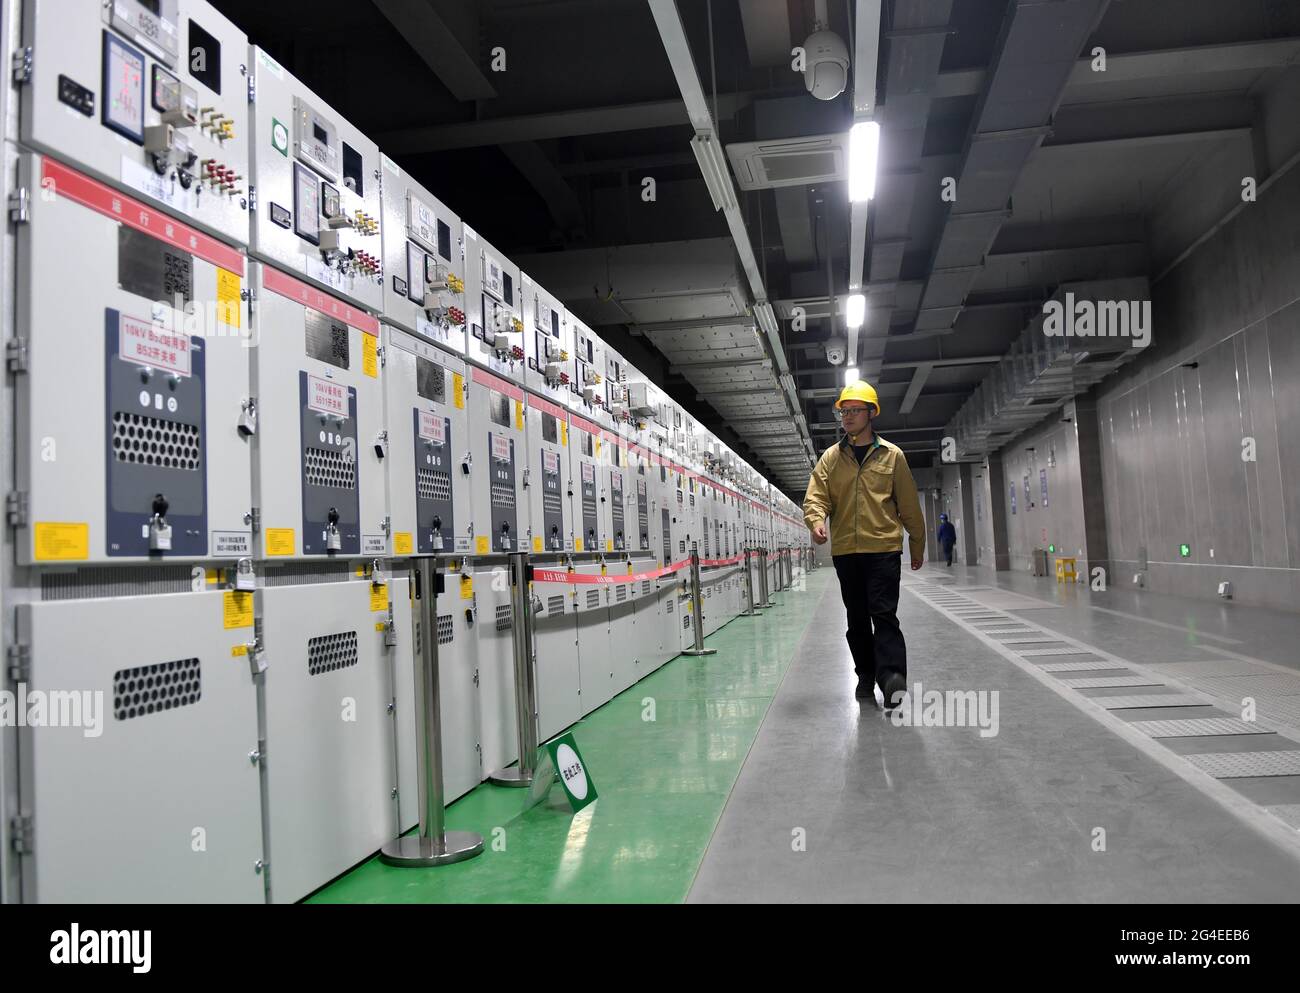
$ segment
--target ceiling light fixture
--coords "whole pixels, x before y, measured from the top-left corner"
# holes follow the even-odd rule
[[[863,325],[865,317],[865,296],[859,292],[848,296],[846,303],[846,324],[851,329],[858,329]]]
[[[849,134],[849,170],[848,185],[850,202],[869,201],[874,196],[877,172],[879,150],[880,128],[876,121],[854,123]]]

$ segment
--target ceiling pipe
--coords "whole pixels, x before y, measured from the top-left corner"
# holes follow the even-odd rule
[[[771,357],[784,402],[798,428],[801,441],[811,459],[816,455],[811,436],[797,419],[801,412],[800,402],[780,338],[779,329],[735,194],[715,122],[694,64],[684,26],[675,0],[647,0],[696,135],[691,142],[716,210],[723,211],[752,294],[754,315],[761,333],[757,337]]]

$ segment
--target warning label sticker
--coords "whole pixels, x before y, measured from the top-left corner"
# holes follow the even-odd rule
[[[492,455],[496,460],[506,462],[510,461],[511,457],[511,446],[508,438],[502,435],[496,434],[491,436],[492,448]]]
[[[377,379],[378,373],[378,339],[369,335],[363,335],[363,371],[366,376]]]
[[[211,536],[211,554],[217,557],[246,557],[251,556],[251,532],[240,532],[212,531]]]
[[[558,473],[559,467],[559,459],[556,453],[549,451],[543,451],[543,465],[545,474],[554,474]]]
[[[387,551],[387,541],[386,536],[382,534],[376,535],[362,535],[362,553],[366,555],[385,555]]]
[[[239,276],[219,267],[217,273],[218,320],[235,329],[241,329],[241,308],[240,304],[242,293],[241,280]]]
[[[223,620],[225,629],[254,627],[254,594],[250,592],[228,591],[223,592]]]
[[[69,561],[89,558],[89,523],[66,523],[36,522],[34,530],[34,557],[36,561]]]
[[[583,462],[581,471],[583,482],[594,482],[595,476],[594,467],[591,463]]]
[[[188,376],[191,372],[190,340],[187,335],[166,334],[148,322],[121,314],[119,324],[119,355],[124,360]]]
[[[296,553],[296,542],[294,529],[278,528],[268,528],[265,535],[266,552],[267,556],[290,556]]]

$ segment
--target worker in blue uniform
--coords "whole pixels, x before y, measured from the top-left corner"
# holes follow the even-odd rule
[[[951,567],[953,563],[953,551],[956,540],[955,526],[950,522],[947,513],[941,513],[937,537],[940,546],[946,558],[947,565]]]

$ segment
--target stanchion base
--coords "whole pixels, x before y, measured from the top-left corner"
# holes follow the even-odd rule
[[[747,617],[758,616],[757,610],[753,609],[750,609],[743,611],[736,616]]]
[[[417,834],[405,836],[386,843],[380,850],[380,860],[386,864],[398,867],[426,867],[450,864],[466,860],[481,854],[484,849],[484,840],[478,833],[462,831],[446,831],[444,837],[443,852],[435,852],[434,838],[423,838]]]
[[[533,782],[533,776],[532,771],[524,775],[518,767],[514,767],[497,771],[490,776],[487,781],[492,784],[505,787],[518,788],[530,788]]]
[[[681,652],[682,655],[691,656],[702,656],[716,654],[717,650],[710,648],[704,648],[702,649],[689,649]]]
[[[778,606],[778,603],[773,599],[767,603],[758,605],[761,607],[765,607],[769,608]]]

